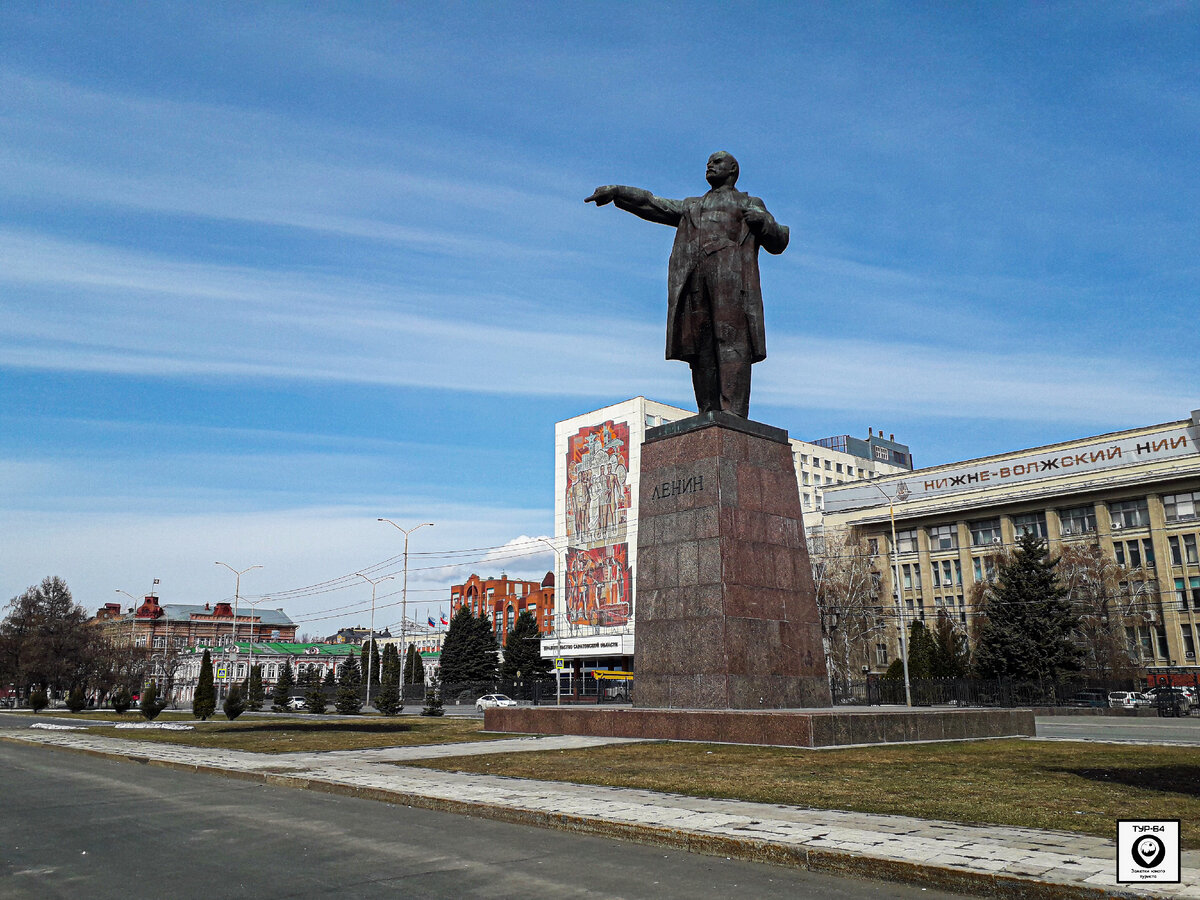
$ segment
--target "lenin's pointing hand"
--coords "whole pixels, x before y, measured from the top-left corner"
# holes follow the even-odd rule
[[[598,206],[606,205],[614,200],[618,190],[617,186],[611,185],[598,187],[589,197],[585,198],[585,202],[593,202]]]

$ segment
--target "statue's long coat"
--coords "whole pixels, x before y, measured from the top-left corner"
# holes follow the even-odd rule
[[[706,252],[714,252],[713,236],[701,233],[700,214],[705,198],[714,194],[713,190],[704,196],[675,200],[658,197],[642,189],[620,186],[614,200],[615,205],[644,219],[676,227],[677,231],[669,262],[666,358],[690,361],[700,353],[697,315],[707,315],[689,308],[690,283]],[[758,262],[758,246],[774,254],[782,253],[789,241],[789,228],[777,223],[766,209],[761,199],[733,189],[729,198],[743,215],[740,232],[736,240],[737,272],[727,285],[708,285],[715,305],[736,304],[743,309],[747,323],[747,342],[753,363],[766,357],[764,316]],[[751,208],[760,210],[766,219],[760,235],[756,238],[744,220],[744,212]],[[720,235],[715,249],[724,249],[730,241]]]

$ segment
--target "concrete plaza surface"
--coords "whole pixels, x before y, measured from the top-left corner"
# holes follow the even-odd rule
[[[14,726],[9,718],[2,739],[152,764],[209,772],[281,785],[384,800],[394,803],[658,844],[706,853],[798,866],[818,871],[927,885],[954,891],[1013,897],[1171,897],[1200,899],[1200,851],[1185,851],[1179,885],[1118,885],[1115,879],[1115,850],[1113,840],[1065,833],[991,826],[981,827],[912,818],[682,796],[648,791],[444,772],[393,765],[397,762],[480,754],[578,748],[623,742],[619,739],[571,736],[529,737],[476,743],[311,753],[263,754],[104,738],[81,731],[50,731]]]

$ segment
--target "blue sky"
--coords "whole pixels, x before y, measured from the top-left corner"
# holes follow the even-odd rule
[[[1200,277],[1199,8],[1185,3],[875,4],[673,4],[92,4],[15,2],[0,5],[0,601],[49,574],[61,574],[88,608],[146,590],[156,576],[164,602],[202,602],[232,595],[232,576],[212,561],[264,566],[243,579],[246,595],[275,597],[313,635],[367,619],[368,586],[337,580],[357,570],[395,571],[401,536],[375,517],[437,524],[414,535],[409,599],[416,617],[445,604],[449,584],[472,571],[538,576],[550,566],[550,551],[516,557],[489,549],[552,531],[554,421],[638,394],[684,406],[692,401],[686,366],[662,360],[668,229],[581,202],[598,183],[631,183],[674,198],[701,193],[706,155],[725,148],[741,160],[741,188],[759,196],[793,234],[786,253],[762,260],[770,357],[756,368],[751,415],[806,439],[883,427],[928,465],[1185,416],[1198,402],[1194,323]],[[388,596],[376,624],[400,618]]]

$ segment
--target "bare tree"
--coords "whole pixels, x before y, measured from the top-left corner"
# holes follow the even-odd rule
[[[1158,607],[1156,581],[1153,575],[1142,568],[1127,568],[1106,554],[1097,541],[1064,543],[1058,568],[1059,580],[1079,617],[1078,640],[1084,652],[1084,667],[1089,674],[1101,679],[1134,677],[1140,665],[1140,655],[1137,645],[1136,630],[1150,627],[1151,613]]]
[[[810,539],[810,553],[830,681],[848,694],[851,680],[860,674],[862,667],[870,664],[873,646],[884,631],[882,606],[880,601],[881,579],[875,546],[854,531],[825,531]]]

